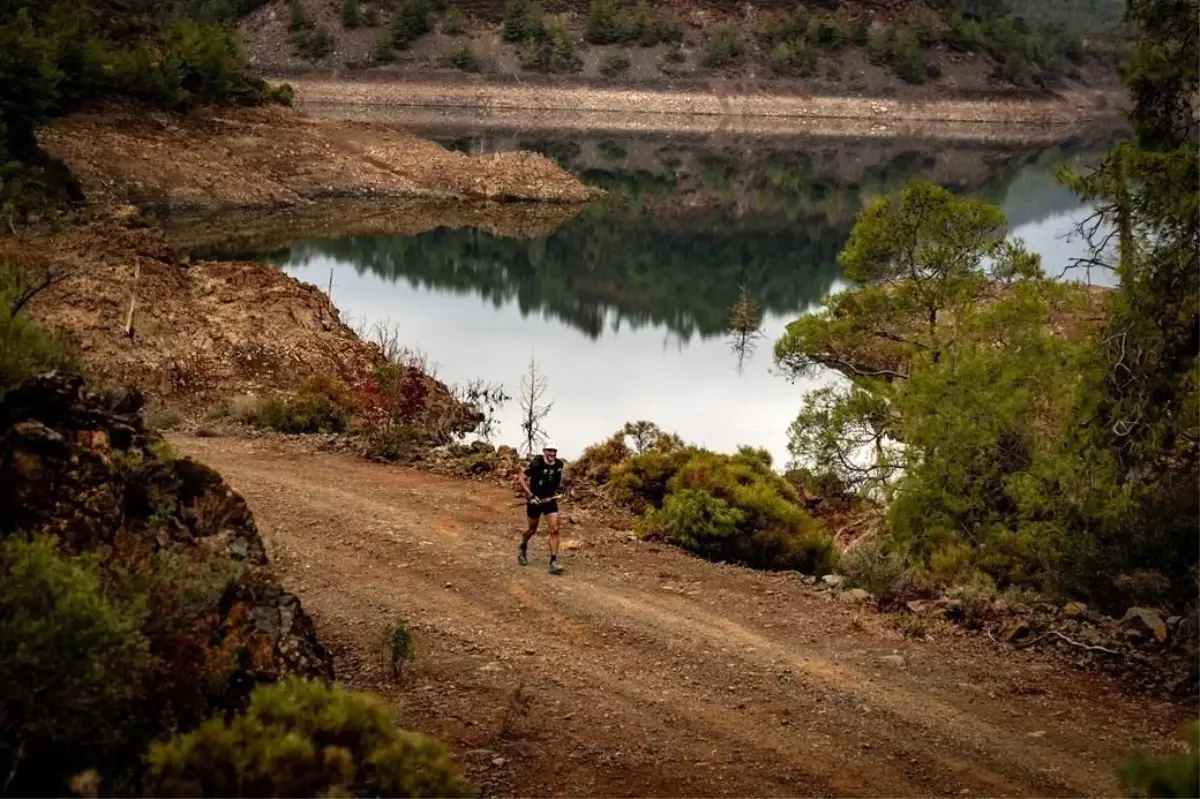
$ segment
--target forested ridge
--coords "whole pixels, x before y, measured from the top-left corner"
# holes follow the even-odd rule
[[[0,7],[0,218],[9,224],[31,211],[43,213],[61,211],[64,202],[78,200],[78,193],[64,167],[40,152],[35,135],[39,126],[87,105],[115,99],[173,111],[185,111],[198,105],[253,105],[269,102],[290,102],[289,90],[273,88],[251,73],[233,29],[231,12],[215,10],[207,4],[123,3],[119,0],[49,1],[15,0]],[[250,7],[229,7],[239,12]]]

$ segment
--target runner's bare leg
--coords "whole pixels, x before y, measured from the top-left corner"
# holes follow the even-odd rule
[[[558,554],[560,541],[559,532],[559,514],[555,512],[546,514],[548,529],[548,539],[551,558],[556,558]]]
[[[522,540],[521,547],[526,547],[530,539],[537,533],[539,525],[539,517],[534,517],[536,518],[529,519],[527,529]]]

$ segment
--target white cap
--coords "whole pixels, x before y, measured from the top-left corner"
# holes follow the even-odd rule
[[[557,451],[557,445],[553,439],[547,439],[543,445],[543,450],[553,450]]]

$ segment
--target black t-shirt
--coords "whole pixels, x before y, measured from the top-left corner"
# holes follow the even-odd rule
[[[541,454],[534,457],[526,469],[525,474],[529,480],[530,490],[536,498],[548,498],[556,495],[560,489],[565,462],[560,459],[556,459],[553,464],[547,464]]]

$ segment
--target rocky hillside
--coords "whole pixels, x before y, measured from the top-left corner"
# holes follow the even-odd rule
[[[0,793],[15,796],[66,795],[66,780],[90,768],[107,795],[135,795],[149,742],[192,727],[211,715],[241,710],[256,686],[292,676],[332,680],[333,666],[298,598],[280,586],[246,502],[216,472],[192,460],[175,458],[166,444],[142,425],[142,395],[132,391],[103,395],[86,390],[82,379],[51,374],[27,380],[0,399],[0,570],[6,590],[0,590],[0,672],[4,677],[0,698],[0,765],[6,775]]]
[[[260,533],[244,500],[213,470],[192,460],[171,458],[161,439],[143,426],[141,393],[131,391],[108,397],[86,390],[82,378],[50,375],[32,379],[6,394],[0,404],[0,538],[18,533],[54,535],[71,554],[153,551],[156,558],[174,552],[200,572],[214,568],[223,575],[226,586],[212,606],[197,608],[199,616],[239,672],[229,683],[230,691],[247,692],[254,683],[294,674],[333,679],[332,660],[316,638],[313,626],[296,597],[283,589],[273,575]]]
[[[797,4],[780,0],[761,0],[757,3],[697,2],[638,3],[633,0],[553,0],[540,4],[518,0],[269,0],[244,18],[239,26],[252,65],[265,74],[280,75],[308,72],[364,72],[382,77],[535,83],[636,85],[727,92],[767,87],[774,93],[916,97],[1053,91],[1116,85],[1114,44],[1095,31],[1111,31],[1113,14],[1106,8],[1067,16],[1078,22],[1067,29],[1054,14],[1016,18],[997,7],[971,9],[943,3],[940,10],[905,0],[826,0]]]

